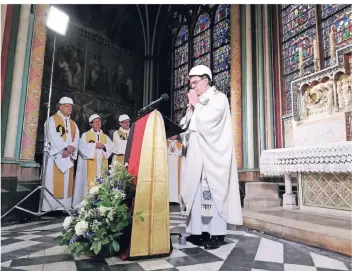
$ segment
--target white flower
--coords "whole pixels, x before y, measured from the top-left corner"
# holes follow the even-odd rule
[[[64,229],[67,230],[70,226],[72,222],[74,219],[72,216],[67,216],[64,221],[63,224]]]
[[[76,224],[75,229],[75,233],[78,235],[83,235],[88,228],[88,222],[87,222],[83,220],[81,221],[80,221]]]
[[[109,221],[112,221],[113,219],[113,212],[109,212],[107,217]]]
[[[83,201],[79,203],[76,207],[79,208],[84,208],[82,207],[86,206],[87,203],[86,200],[83,200]]]
[[[89,193],[92,194],[97,194],[99,190],[99,186],[94,186],[90,189]]]
[[[111,209],[110,207],[109,207],[102,206],[98,207],[99,212],[101,216],[104,216],[107,211]]]

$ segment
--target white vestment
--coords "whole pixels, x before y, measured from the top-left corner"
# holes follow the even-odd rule
[[[178,203],[179,201],[179,181],[180,177],[179,174],[180,170],[179,167],[180,165],[179,160],[181,156],[182,150],[182,145],[177,142],[179,141],[175,140],[170,140],[169,138],[168,143],[168,169],[169,175],[168,173],[169,179],[169,202],[173,202]]]
[[[47,149],[47,161],[46,168],[44,174],[44,185],[52,194],[54,189],[53,178],[54,163],[56,163],[61,170],[64,174],[64,198],[58,200],[68,209],[70,209],[72,201],[72,197],[68,197],[69,177],[70,168],[74,166],[70,159],[77,160],[77,155],[79,140],[79,131],[77,126],[75,123],[76,131],[75,137],[72,143],[70,120],[69,122],[70,117],[64,117],[59,110],[58,115],[62,118],[64,123],[66,123],[66,140],[65,142],[56,129],[55,122],[52,115],[45,123],[45,141],[48,145]],[[42,211],[60,210],[64,210],[45,190],[43,200]],[[75,151],[67,158],[61,158],[65,148],[70,145],[75,147]]]
[[[234,140],[230,110],[226,95],[211,87],[199,97],[200,103],[196,104],[191,118],[188,117],[181,120],[183,126],[187,126],[187,120],[189,120],[188,130],[183,135],[183,140],[185,148],[184,155],[182,159],[181,195],[182,203],[186,206],[187,224],[187,231],[195,234],[199,234],[203,231],[207,231],[213,235],[224,235],[220,233],[227,229],[225,221],[230,224],[239,225],[243,225],[242,213],[239,190],[238,176],[234,150]],[[205,182],[211,194],[212,210],[212,215],[203,217],[203,211],[200,206],[202,204],[202,187]],[[198,201],[198,197],[201,197],[200,202]],[[205,179],[202,185],[202,179]]]
[[[105,146],[106,151],[96,148],[96,143],[87,143],[86,138],[86,133],[83,133],[81,138],[79,141],[79,154],[76,175],[75,182],[75,186],[73,200],[73,206],[77,206],[80,202],[81,203],[84,197],[88,193],[87,170],[87,159],[97,159],[97,176],[101,176],[102,162],[104,156],[107,160],[112,153],[113,149],[113,144],[110,138],[107,135],[107,143]],[[101,142],[101,137],[102,131],[96,132],[92,129],[89,131],[91,131],[95,134],[96,138],[96,142]]]
[[[117,156],[124,156],[125,154],[127,143],[127,141],[120,137],[119,132],[119,131],[125,134],[126,134],[126,138],[128,138],[129,130],[123,129],[121,126],[118,130],[113,133],[113,141],[114,147],[113,152],[114,154],[113,161],[115,161]]]

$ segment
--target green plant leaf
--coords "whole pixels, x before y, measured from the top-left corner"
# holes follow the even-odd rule
[[[95,255],[99,255],[98,254],[101,250],[101,243],[100,242],[96,242],[94,247],[94,251]]]
[[[120,248],[120,247],[119,243],[114,240],[112,244],[113,248],[116,252],[119,252]]]

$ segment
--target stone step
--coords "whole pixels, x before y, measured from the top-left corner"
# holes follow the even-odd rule
[[[348,218],[327,216],[323,215],[317,215],[296,210],[283,210],[281,206],[280,208],[271,209],[256,211],[245,209],[243,211],[244,226],[247,228],[256,230],[282,238],[316,247],[351,256],[352,256],[351,235],[351,222]]]

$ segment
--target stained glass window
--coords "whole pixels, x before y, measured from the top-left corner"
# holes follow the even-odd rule
[[[284,80],[286,103],[286,114],[290,114],[292,112],[291,89],[291,82],[299,77],[299,63],[300,62],[299,55],[300,48],[302,48],[303,72],[303,76],[315,71],[314,70],[314,53],[313,44],[316,37],[316,22],[315,5],[310,5],[304,4],[302,5],[286,5],[282,7],[281,17],[282,33],[282,54],[284,67]]]
[[[214,61],[213,68],[213,73],[217,73],[222,71],[224,70],[228,70],[230,67],[230,45],[228,44],[225,45],[215,50],[213,54],[213,63]]]
[[[210,31],[210,19],[208,14],[204,13],[199,16],[194,29],[193,50],[193,66],[200,64],[202,64],[206,65],[210,67]]]
[[[225,71],[217,74],[213,76],[213,82],[216,87],[219,91],[221,91],[226,94],[228,94],[230,90],[230,71],[228,70]]]
[[[230,88],[230,71],[229,73],[230,65],[230,22],[229,18],[230,14],[230,5],[224,4],[218,6],[215,16],[213,31],[213,65],[212,69],[213,73],[213,81],[215,85],[218,89],[226,94],[229,94]]]
[[[188,29],[186,25],[183,25],[179,31],[177,36],[176,39],[175,46],[178,46],[187,41],[188,41],[188,38],[189,34]]]
[[[230,6],[227,4],[222,4],[221,6],[220,4],[216,12],[215,17],[214,24],[216,24],[223,20],[224,19],[229,17],[230,15]]]
[[[196,61],[193,62],[193,66],[199,65],[203,64],[201,65],[205,65],[209,67],[210,67],[210,53],[207,54],[202,56],[194,60]]]
[[[325,67],[332,65],[334,63],[331,58],[331,39],[333,38],[335,51],[340,48],[352,42],[352,5],[322,5],[322,35],[323,39],[324,61]]]
[[[185,25],[183,25],[177,34],[175,42],[174,61],[174,82],[173,101],[175,121],[179,122],[180,120],[182,117],[182,109],[186,101],[185,98],[185,94],[188,88],[188,68],[189,42],[188,44],[189,36],[188,27]],[[176,115],[181,118],[176,120]],[[175,112],[179,112],[178,114],[175,115]]]
[[[188,36],[189,31],[184,25],[177,34],[175,42],[174,61],[174,77],[173,114],[174,121],[179,123],[184,113],[184,107],[187,102],[186,94],[189,88],[188,83],[188,68],[201,64],[208,66],[212,70],[213,76],[213,84],[221,91],[227,94],[230,94],[230,5],[222,4],[209,7],[215,11],[211,19],[209,13],[203,13],[199,15],[193,30],[193,48],[188,49]],[[192,62],[188,66],[188,57],[191,52]],[[214,25],[210,24],[213,20]]]
[[[188,43],[186,43],[176,48],[175,53],[175,68],[176,68],[188,62]]]
[[[210,28],[210,19],[208,14],[204,13],[205,14],[200,15],[196,23],[196,25],[194,31],[194,35],[196,35]]]
[[[175,70],[175,88],[177,89],[184,86],[186,83],[187,85],[188,75],[188,64],[181,66],[176,69]]]
[[[213,48],[217,48],[224,44],[229,43],[230,41],[230,23],[229,19],[226,19],[219,23],[214,26],[213,35]]]
[[[194,38],[194,44],[193,48],[194,52],[193,53],[193,57],[196,58],[210,51],[210,31],[208,30],[204,32],[200,34]]]
[[[186,95],[188,91],[188,87],[186,86],[176,91],[174,97],[173,104],[174,102],[174,110],[178,110],[183,108],[185,105],[187,101],[187,99]]]
[[[283,39],[285,41],[306,29],[310,27],[315,26],[315,5],[310,5],[304,4],[302,5],[290,5],[285,9],[282,12]]]

